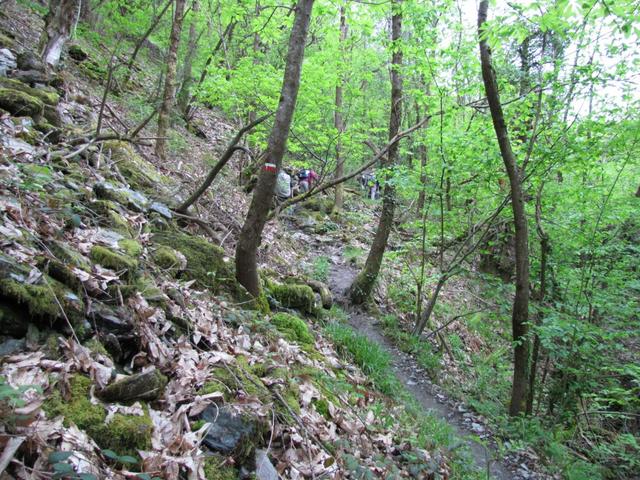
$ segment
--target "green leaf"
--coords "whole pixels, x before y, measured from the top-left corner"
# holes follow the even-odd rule
[[[125,456],[121,456],[117,459],[122,463],[131,464],[137,464],[139,460],[134,457],[127,455],[123,455]]]
[[[119,460],[119,455],[113,451],[112,450],[104,449],[106,450],[102,450],[103,455],[108,458],[114,460]]]
[[[60,451],[55,451],[50,454],[49,453],[48,460],[50,464],[54,464],[59,462],[63,462],[73,455],[73,452]]]
[[[70,464],[64,463],[55,463],[53,466],[54,471],[58,473],[66,474],[74,472],[73,468]]]

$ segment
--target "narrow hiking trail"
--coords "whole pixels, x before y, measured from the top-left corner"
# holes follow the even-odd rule
[[[401,351],[385,336],[379,325],[379,320],[360,309],[350,305],[346,297],[347,290],[358,273],[357,269],[344,260],[339,243],[330,237],[316,236],[309,244],[315,255],[328,256],[330,264],[328,284],[336,302],[340,305],[348,316],[350,326],[389,353],[392,359],[392,369],[397,377],[420,405],[428,412],[445,421],[452,427],[455,433],[467,447],[474,463],[479,471],[491,473],[486,477],[500,480],[521,479],[540,479],[549,477],[536,474],[518,461],[517,456],[511,455],[502,459],[495,441],[490,434],[487,426],[477,423],[469,410],[460,405],[456,407],[428,378],[424,370],[412,356]],[[470,437],[483,435],[483,445]]]

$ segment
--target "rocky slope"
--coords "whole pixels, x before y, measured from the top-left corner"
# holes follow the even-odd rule
[[[272,478],[448,478],[451,466],[446,454],[416,434],[417,417],[402,404],[380,394],[358,368],[344,361],[322,334],[323,326],[340,318],[325,290],[296,271],[305,248],[277,222],[265,231],[263,265],[271,309],[250,299],[236,282],[230,254],[247,198],[236,185],[234,171],[216,185],[198,214],[206,226],[176,217],[170,208],[206,169],[205,157],[214,155],[232,128],[207,111],[199,113],[205,140],[180,129],[177,134],[185,141],[171,166],[154,166],[149,144],[96,137],[95,132],[101,109],[104,132],[124,139],[136,123],[130,99],[144,103],[141,90],[120,91],[101,108],[104,52],[97,46],[76,44],[67,49],[60,74],[48,74],[28,46],[41,21],[36,14],[9,1],[12,12],[0,19],[3,73],[0,77],[0,244],[0,444],[0,478],[187,478],[191,479]],[[304,229],[336,228],[317,203],[301,223]]]

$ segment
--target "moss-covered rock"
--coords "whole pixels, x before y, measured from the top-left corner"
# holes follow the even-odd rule
[[[120,204],[138,212],[145,212],[149,205],[149,200],[142,194],[129,188],[117,187],[109,182],[101,182],[94,185],[93,190],[98,199],[112,201]]]
[[[333,200],[329,197],[319,196],[321,195],[316,195],[303,202],[301,205],[301,208],[317,212],[320,212],[328,214],[333,210],[334,204]]]
[[[70,57],[78,63],[82,62],[88,58],[89,56],[85,50],[81,46],[77,44],[73,44],[68,47],[68,53]]]
[[[52,254],[60,261],[69,267],[76,267],[82,270],[88,271],[91,267],[89,260],[77,251],[64,242],[54,240],[47,243],[47,247]]]
[[[271,321],[273,324],[283,335],[287,340],[298,343],[302,345],[313,346],[314,342],[314,338],[310,332],[308,327],[304,320],[298,317],[285,313],[281,312],[272,316]]]
[[[169,231],[155,234],[151,240],[158,245],[172,248],[180,252],[185,257],[187,262],[186,269],[180,274],[181,278],[196,280],[199,288],[208,288],[217,293],[223,286],[227,291],[234,292],[238,289],[231,261],[225,256],[223,249],[212,244],[203,238],[182,233]]]
[[[79,64],[79,68],[87,77],[100,83],[104,82],[106,78],[107,73],[106,69],[102,67],[96,62],[92,60],[88,60],[90,61],[85,61]]]
[[[60,100],[59,94],[54,89],[48,88],[33,88],[20,81],[4,77],[0,77],[0,88],[23,92],[24,93],[36,98],[45,104],[53,106],[58,104]]]
[[[73,326],[81,325],[84,318],[84,304],[78,295],[60,282],[45,274],[32,283],[27,283],[31,269],[16,263],[15,259],[0,253],[0,302],[3,306],[0,325],[0,330],[20,328],[26,331],[26,325],[12,325],[12,322],[24,320],[24,310],[28,312],[30,319],[48,320],[52,321],[69,319]]]
[[[8,36],[3,33],[0,33],[0,48],[4,48],[13,49],[15,46],[15,42],[12,38]]]
[[[102,449],[109,449],[121,454],[137,455],[138,450],[147,450],[151,448],[151,437],[153,426],[145,406],[145,414],[142,416],[115,414],[109,424],[105,424],[106,412],[101,405],[94,405],[89,398],[89,391],[92,384],[90,379],[81,375],[74,375],[70,381],[69,398],[64,398],[61,392],[57,390],[44,402],[43,408],[49,418],[54,418],[63,415],[65,427],[73,423],[88,434]]]
[[[317,309],[316,304],[316,298],[314,292],[308,285],[292,284],[280,284],[270,283],[268,287],[269,292],[272,296],[280,305],[284,307],[296,309],[309,314],[315,314]]]
[[[164,270],[173,274],[185,269],[187,266],[187,261],[183,254],[172,248],[167,246],[161,246],[152,253],[152,258],[157,265]]]
[[[91,248],[90,255],[92,261],[106,268],[112,269],[117,272],[123,271],[126,272],[129,277],[133,277],[137,271],[138,265],[137,260],[129,256],[121,254],[100,245],[96,245]]]
[[[81,288],[81,283],[77,276],[73,272],[70,266],[62,262],[55,259],[49,259],[45,257],[38,258],[38,266],[51,277],[72,289],[73,291],[77,291]]]
[[[160,397],[163,393],[168,380],[166,376],[159,371],[155,369],[154,370],[132,375],[111,384],[107,386],[101,391],[98,394],[101,399],[111,402],[129,402],[135,400],[154,400]]]
[[[0,107],[17,116],[29,116],[37,118],[41,116],[44,110],[44,104],[39,99],[19,90],[3,88],[0,88]]]
[[[104,152],[110,152],[111,158],[116,164],[120,172],[126,179],[133,189],[147,190],[150,189],[156,192],[166,181],[157,171],[154,166],[142,158],[133,148],[129,143],[118,141],[113,141],[104,143]]]

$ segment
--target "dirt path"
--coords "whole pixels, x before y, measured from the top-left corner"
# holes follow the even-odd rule
[[[521,474],[512,472],[505,464],[502,459],[496,459],[499,450],[494,446],[486,447],[472,440],[469,436],[474,434],[464,422],[464,410],[455,409],[446,403],[446,399],[428,379],[424,371],[411,356],[399,351],[388,338],[384,336],[378,325],[378,320],[362,311],[349,307],[345,294],[357,272],[354,268],[344,263],[339,252],[325,244],[323,254],[327,255],[327,250],[331,250],[331,266],[329,278],[329,286],[336,300],[345,310],[349,317],[349,322],[351,326],[372,341],[378,344],[391,355],[393,372],[425,410],[446,421],[452,426],[455,432],[467,445],[474,462],[480,471],[486,472],[489,468],[491,479],[506,480],[526,478],[534,478],[534,475]]]

